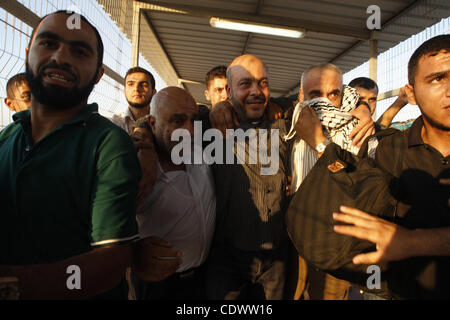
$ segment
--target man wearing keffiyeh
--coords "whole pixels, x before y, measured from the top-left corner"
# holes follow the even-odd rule
[[[323,97],[327,98],[335,108],[340,108],[343,104],[343,94],[342,73],[336,66],[329,64],[324,64],[311,67],[306,70],[302,77],[302,85],[300,89],[299,97],[300,101]],[[344,95],[344,105],[352,107],[347,110],[349,115],[353,116],[350,122],[356,126],[351,132],[346,141],[352,146],[359,148],[366,137],[374,133],[374,123],[371,117],[369,109],[364,106],[356,108],[354,104],[347,100],[351,95]],[[225,129],[234,127],[236,119],[235,111],[228,101],[224,101],[217,104],[213,110],[209,113],[209,117],[212,127],[219,129],[225,134]],[[310,285],[310,294],[311,298],[322,299],[346,299],[348,295],[348,290],[349,284],[328,276],[325,281],[333,284],[327,286],[326,295],[322,289],[316,290],[322,292],[316,295],[311,290],[315,287]],[[302,134],[307,133],[312,136],[315,136],[313,131],[315,127],[313,122],[316,118],[308,108],[304,108],[305,112],[300,113],[298,119],[302,124]],[[303,295],[306,282],[306,273],[298,275],[302,278],[298,283],[296,293],[294,298],[299,299]],[[297,270],[306,271],[306,264],[304,260],[300,259],[300,266],[293,271],[298,274]],[[285,298],[290,299],[293,297],[287,292]],[[289,282],[297,281],[297,276],[294,276],[295,279],[286,280]],[[317,141],[313,148],[324,141]],[[289,109],[296,105],[286,106]],[[277,113],[275,113],[275,119],[277,119]],[[286,121],[290,122],[287,116]],[[289,110],[285,113],[289,115]],[[295,128],[297,132],[297,126]]]
[[[360,112],[369,111],[362,108],[356,109],[359,96],[354,89],[343,85],[342,73],[338,67],[332,64],[321,64],[308,68],[302,75],[299,96],[299,101],[294,110],[291,129],[287,137],[288,139],[295,138],[291,157],[292,175],[292,194],[296,191],[317,160],[324,148],[330,141],[334,142],[350,152],[357,154],[361,142],[356,145],[352,139],[356,135],[352,135],[353,129],[359,125]],[[349,283],[308,267],[303,258],[299,256],[299,270],[297,288],[294,298],[326,299],[324,300],[348,299]],[[308,146],[303,139],[303,135],[314,130],[312,125],[318,121],[322,123],[321,127],[326,138],[322,141],[315,141],[314,145]],[[361,124],[363,128],[362,136],[374,133],[373,123]]]

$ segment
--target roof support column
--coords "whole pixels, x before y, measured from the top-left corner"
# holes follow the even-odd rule
[[[378,46],[378,40],[375,38],[373,32],[369,41],[370,43],[370,49],[369,70],[369,76],[373,81],[377,82],[377,66]]]
[[[140,28],[141,12],[140,3],[137,1],[133,1],[133,11],[132,34],[132,49],[131,62],[131,66],[134,67],[139,65],[139,56],[140,34]]]
[[[377,82],[377,66],[378,46],[378,41],[375,37],[375,33],[373,32],[372,31],[370,41],[369,39],[370,44],[370,48],[369,69],[369,78],[376,82]],[[376,119],[376,113],[375,111],[372,115],[373,120],[375,121]]]

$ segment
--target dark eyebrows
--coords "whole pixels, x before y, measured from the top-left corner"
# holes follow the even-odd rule
[[[130,80],[126,80],[126,84],[133,84],[137,82],[139,84],[145,84],[150,85],[150,82],[146,80],[138,81],[131,79]]]
[[[331,92],[333,94],[340,94],[341,92],[341,90],[340,89],[336,89]]]
[[[190,117],[186,114],[182,113],[176,113],[172,115],[171,116],[169,120],[170,121],[184,121],[188,119]],[[197,113],[192,114],[192,120],[195,120],[193,121],[200,119],[200,115],[197,111]]]
[[[437,77],[447,75],[445,74],[450,73],[450,70],[447,70],[445,71],[432,73],[426,76],[425,78],[426,80],[433,79]]]
[[[180,120],[184,120],[187,119],[187,115],[182,113],[177,113],[173,114],[170,118],[170,121]]]
[[[94,54],[94,50],[93,49],[87,42],[79,40],[71,41],[64,39],[58,35],[52,32],[48,31],[43,31],[45,32],[39,33],[35,38],[35,42],[39,39],[50,39],[61,42],[65,43],[71,46],[81,47],[87,50],[92,54]]]
[[[250,81],[250,83],[253,79],[249,77],[245,78],[241,78],[239,81],[239,83]]]
[[[321,95],[321,91],[319,90],[310,90],[312,91],[308,92],[308,96],[315,95]]]
[[[247,78],[241,78],[239,81],[239,83],[245,82],[250,81],[248,82],[252,82],[256,79],[249,77],[245,77]],[[255,80],[259,83],[263,81],[268,81],[268,77],[264,77],[260,79]]]

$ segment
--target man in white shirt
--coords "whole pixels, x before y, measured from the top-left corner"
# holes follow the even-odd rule
[[[137,218],[141,238],[153,236],[169,241],[173,245],[173,249],[179,250],[182,255],[182,261],[175,273],[166,279],[158,282],[145,282],[134,277],[134,282],[137,299],[204,299],[204,279],[202,267],[208,254],[215,223],[215,209],[216,203],[214,182],[209,166],[205,164],[175,164],[172,159],[171,154],[173,147],[179,142],[171,140],[172,133],[177,129],[186,129],[185,133],[193,138],[194,128],[194,122],[198,116],[198,107],[191,95],[181,88],[175,87],[167,87],[154,96],[152,101],[149,122],[155,141],[155,148],[158,155],[156,181],[150,194],[138,208]],[[175,259],[179,257],[153,257],[162,260]]]
[[[144,68],[139,67],[135,67],[128,70],[125,76],[125,87],[124,91],[126,99],[129,105],[126,111],[119,114],[114,114],[110,120],[130,134],[132,133],[138,119],[148,115],[150,110],[150,103],[153,97],[156,93],[155,84],[155,80],[152,74]]]

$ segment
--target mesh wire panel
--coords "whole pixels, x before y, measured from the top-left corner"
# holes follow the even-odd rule
[[[9,78],[20,72],[24,72],[25,50],[32,31],[32,28],[4,10],[0,8],[0,101],[0,130],[10,122],[13,112],[9,110],[4,102],[6,95],[6,83]]]
[[[383,53],[378,56],[377,81],[380,93],[390,91],[402,87],[408,83],[407,74],[407,67],[409,59],[415,50],[425,41],[435,36],[450,33],[450,18],[447,18],[434,25],[411,37]],[[416,118],[420,115],[419,107],[407,104],[397,115],[393,121],[403,121]],[[353,79],[357,77],[369,77],[369,63],[367,62],[344,74],[344,83],[348,83]],[[384,112],[397,98],[393,97],[377,102],[376,118],[380,117]]]

